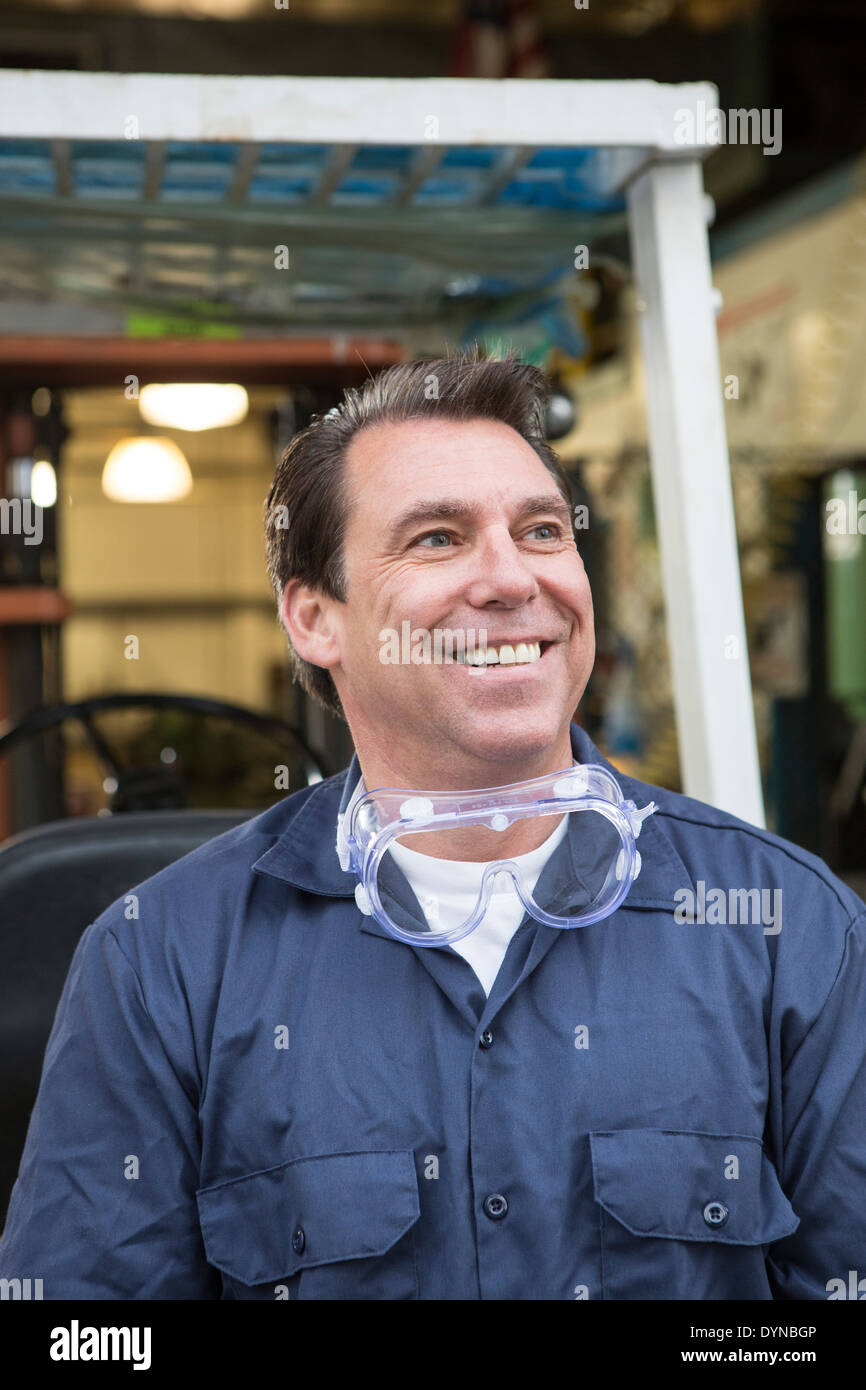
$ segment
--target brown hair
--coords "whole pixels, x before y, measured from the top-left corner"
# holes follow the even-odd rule
[[[342,551],[348,515],[343,478],[347,447],[362,429],[377,424],[429,417],[461,422],[484,418],[505,423],[523,437],[541,458],[571,510],[572,499],[567,475],[543,435],[543,414],[551,389],[542,371],[509,353],[501,359],[486,359],[477,345],[473,350],[442,359],[420,359],[388,367],[358,389],[347,390],[340,406],[315,419],[291,440],[279,463],[264,506],[268,571],[279,605],[290,577],[344,603],[348,592]],[[302,659],[288,640],[294,673],[302,688],[332,713],[345,718],[331,673]]]

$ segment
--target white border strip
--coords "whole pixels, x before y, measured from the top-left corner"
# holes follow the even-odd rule
[[[625,146],[699,158],[716,146],[683,145],[676,140],[677,111],[716,107],[718,94],[712,83],[664,85],[647,80],[619,81],[245,77],[175,74],[128,74],[6,70],[0,74],[0,138],[128,139],[129,117],[137,119],[139,139],[350,144],[528,145],[612,148]]]

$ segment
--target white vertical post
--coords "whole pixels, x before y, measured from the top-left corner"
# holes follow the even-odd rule
[[[765,823],[748,660],[724,416],[701,167],[697,158],[654,162],[637,174],[627,188],[632,256],[641,317],[651,463],[665,595],[684,791],[759,826]]]

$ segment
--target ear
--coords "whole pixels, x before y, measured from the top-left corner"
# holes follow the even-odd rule
[[[291,578],[285,587],[280,608],[280,620],[300,657],[314,665],[328,669],[338,664],[340,658],[336,627],[332,619],[332,610],[335,600],[327,598],[320,591]]]

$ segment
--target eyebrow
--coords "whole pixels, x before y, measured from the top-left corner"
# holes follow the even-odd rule
[[[457,520],[474,521],[480,516],[481,508],[463,500],[438,497],[429,499],[421,499],[410,506],[393,521],[387,530],[387,544],[395,545],[416,526],[436,521]],[[572,525],[571,511],[559,492],[536,495],[523,499],[518,506],[512,524],[518,524],[532,516],[545,512],[555,514],[570,531]]]

